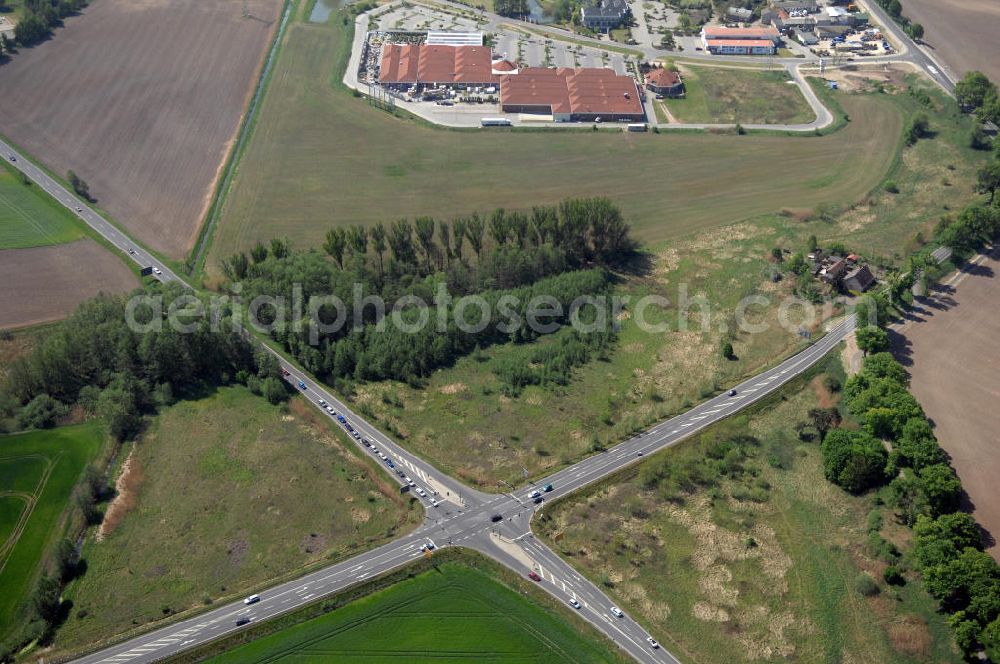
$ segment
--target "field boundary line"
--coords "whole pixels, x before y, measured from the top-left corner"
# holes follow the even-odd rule
[[[26,502],[26,506],[13,530],[4,544],[0,549],[0,556],[2,560],[0,564],[0,574],[1,576],[10,558],[10,554],[20,539],[45,487],[52,472],[59,460],[63,456],[63,452],[59,452],[54,459],[38,455],[28,455],[24,457],[12,457],[16,458],[44,458],[48,462],[35,488],[33,495],[21,493],[21,495],[29,495],[30,499]]]
[[[196,243],[189,257],[188,264],[188,274],[192,276],[201,270],[216,227],[245,147],[253,131],[258,110],[263,100],[273,67],[277,59],[284,36],[294,8],[299,5],[298,0],[284,0],[281,19],[267,55],[261,68],[256,85],[237,132],[237,137],[223,167],[222,175],[219,179],[210,205],[201,226]]]

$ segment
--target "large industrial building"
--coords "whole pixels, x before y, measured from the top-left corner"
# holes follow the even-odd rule
[[[465,86],[496,85],[498,78],[493,74],[491,51],[487,46],[460,46],[417,44],[396,44],[390,43],[382,46],[379,82],[387,87],[407,87],[415,85],[430,86]]]
[[[522,68],[517,75],[502,76],[500,86],[502,111],[510,113],[527,113],[551,115],[554,121],[642,121],[645,116],[640,94],[633,78],[616,74],[612,69],[594,68],[533,68]]]
[[[634,79],[605,68],[549,68],[537,67],[519,68],[516,64],[502,59],[494,60],[489,47],[472,45],[429,45],[425,43],[382,44],[378,81],[385,87],[404,89],[493,87],[499,86],[501,107],[504,112],[546,115],[558,122],[579,121],[640,121],[645,119],[641,90]]]

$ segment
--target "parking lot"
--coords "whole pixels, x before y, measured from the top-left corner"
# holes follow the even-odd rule
[[[546,38],[524,31],[513,28],[495,30],[486,34],[486,43],[491,46],[496,56],[518,62],[521,66],[540,67],[609,67],[621,75],[627,72],[625,57],[621,54]],[[470,12],[460,15],[414,4],[408,6],[396,6],[388,11],[374,12],[374,19],[370,24],[370,29],[389,31],[414,31],[443,30],[461,32],[473,32],[482,30],[484,25]]]
[[[885,39],[879,30],[874,28],[846,33],[840,38],[824,39],[810,49],[815,54],[824,57],[833,57],[837,56],[852,57],[872,57],[892,54],[894,50],[889,42]]]

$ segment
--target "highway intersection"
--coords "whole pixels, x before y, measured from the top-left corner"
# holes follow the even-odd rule
[[[540,588],[571,607],[570,600],[577,601],[579,614],[637,662],[677,664],[678,660],[663,646],[651,647],[647,630],[627,615],[615,617],[611,611],[614,601],[531,534],[531,519],[551,500],[563,497],[637,462],[755,403],[810,368],[847,336],[855,325],[852,315],[832,326],[823,337],[794,356],[735,387],[735,394],[724,393],[607,450],[596,454],[525,487],[500,494],[488,494],[466,486],[400,446],[273,348],[288,382],[314,406],[350,434],[365,453],[370,454],[401,487],[409,485],[395,470],[402,470],[426,496],[418,498],[426,510],[426,520],[415,531],[382,546],[298,578],[259,592],[260,601],[248,606],[237,600],[77,659],[83,664],[146,664],[213,641],[247,625],[277,616],[330,596],[350,586],[398,568],[424,555],[429,541],[437,548],[460,545],[479,552],[521,574],[537,573]],[[0,139],[0,148],[15,166],[99,233],[105,240],[142,267],[153,267],[159,281],[187,283],[154,255],[136,243],[76,195]],[[532,490],[552,484],[539,504],[528,497]],[[393,462],[393,469],[372,451],[372,445]]]
[[[562,602],[577,601],[580,615],[639,663],[679,662],[664,646],[652,647],[647,630],[627,615],[615,616],[612,599],[531,534],[531,521],[550,501],[568,495],[638,462],[645,456],[671,446],[714,423],[747,408],[814,366],[854,329],[854,316],[847,316],[829,328],[824,336],[792,357],[734,387],[735,393],[724,393],[619,444],[521,488],[495,495],[470,488],[403,448],[275,350],[290,384],[321,412],[340,426],[350,424],[360,449],[372,456],[401,487],[414,483],[409,493],[417,496],[427,513],[423,524],[413,532],[377,548],[259,592],[260,601],[249,605],[237,600],[143,634],[127,636],[127,640],[76,660],[83,663],[144,663],[156,661],[225,636],[246,626],[235,624],[245,617],[251,624],[280,615],[339,592],[355,584],[406,565],[427,554],[428,544],[438,549],[457,545],[478,551],[522,575],[538,574],[538,586]],[[140,267],[154,268],[154,277],[164,282],[185,282],[165,264],[9,144],[0,139],[0,152],[17,168]],[[954,86],[916,47],[911,45],[909,59],[928,70],[947,90]],[[532,491],[550,484],[552,488],[538,504],[529,496]],[[374,447],[385,455],[385,460],[372,451]]]

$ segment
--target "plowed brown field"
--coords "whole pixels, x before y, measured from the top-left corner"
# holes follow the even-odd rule
[[[0,131],[61,176],[72,168],[88,183],[99,204],[143,242],[173,258],[181,258],[193,244],[218,172],[237,130],[279,16],[281,0],[249,0],[250,18],[242,17],[242,3],[235,0],[99,0],[78,17],[71,18],[52,40],[21,51],[0,68]]]
[[[941,285],[915,307],[912,319],[895,339],[896,353],[912,374],[912,390],[935,425],[940,445],[948,453],[969,497],[969,509],[990,536],[989,552],[1000,561],[1000,547],[995,544],[1000,535],[1000,459],[997,455],[1000,420],[996,406],[1000,397],[1000,362],[996,350],[996,341],[1000,335],[1000,313],[996,305],[1000,294],[996,273],[1000,268],[1000,248],[995,247],[978,264],[969,266],[951,285]]]
[[[74,310],[77,305],[101,292],[110,293],[126,292],[139,285],[137,278],[122,261],[91,239],[83,239],[72,243],[33,248],[4,250],[0,251],[0,323],[0,329],[27,326],[62,319]]]
[[[1000,80],[1000,41],[997,37],[997,28],[1000,23],[1000,4],[994,0],[906,0],[903,13],[912,20],[921,23],[925,29],[924,40],[934,54],[939,57],[959,76],[970,70],[981,70],[996,82]]]

